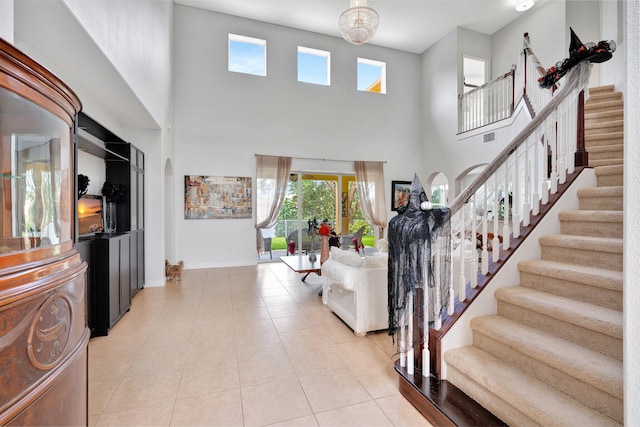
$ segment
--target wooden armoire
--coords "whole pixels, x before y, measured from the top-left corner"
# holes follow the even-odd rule
[[[0,134],[2,151],[0,157],[0,334],[0,425],[87,425],[87,346],[90,335],[86,318],[86,266],[76,250],[76,194],[74,148],[76,121],[82,105],[70,88],[44,68],[8,43],[0,39]]]

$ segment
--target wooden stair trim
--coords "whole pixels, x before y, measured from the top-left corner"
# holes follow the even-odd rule
[[[430,423],[435,426],[508,426],[505,423],[447,380],[438,380],[430,376],[425,378],[421,376],[415,378],[407,372],[405,368],[399,366],[399,361],[395,361],[394,366],[399,378],[399,391],[423,416]]]

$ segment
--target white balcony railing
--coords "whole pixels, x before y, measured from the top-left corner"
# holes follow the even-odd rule
[[[538,78],[545,74],[545,69],[541,66],[540,62],[529,46],[529,39],[526,33],[524,37],[523,47],[516,65],[511,71],[493,80],[458,97],[458,133],[462,133],[506,119],[511,117],[518,103],[523,97],[533,116],[537,114],[544,106],[548,104],[552,96],[552,91],[538,87]]]

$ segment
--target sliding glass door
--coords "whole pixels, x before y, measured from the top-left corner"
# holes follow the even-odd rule
[[[365,224],[365,234],[370,234],[372,228],[364,221],[359,205],[354,175],[345,175],[304,172],[295,172],[290,175],[288,193],[283,204],[279,220],[274,233],[276,239],[284,237],[284,245],[289,246],[290,241],[295,241],[295,253],[307,253],[311,248],[311,240],[308,233],[310,221],[314,219],[320,224],[324,219],[328,221],[337,234],[345,236],[353,233]],[[319,242],[316,237],[313,242],[315,251],[319,251]]]

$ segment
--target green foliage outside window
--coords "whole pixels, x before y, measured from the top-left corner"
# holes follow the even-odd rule
[[[306,230],[306,221],[315,217],[320,223],[327,218],[332,225],[337,224],[335,195],[338,193],[336,189],[338,182],[331,180],[322,180],[302,179],[302,214],[303,223]],[[288,195],[284,200],[278,223],[275,228],[275,237],[272,243],[272,248],[277,249],[276,245],[279,245],[277,238],[282,237],[282,246],[286,247],[284,240],[287,234],[297,229],[298,209],[298,181],[291,179],[289,183]],[[365,226],[365,237],[372,232],[371,227],[365,220],[360,209],[357,191],[355,191],[355,182],[351,182],[347,200],[349,216],[351,220],[348,228],[350,233],[355,233],[361,226]],[[364,239],[365,246],[368,240]]]

